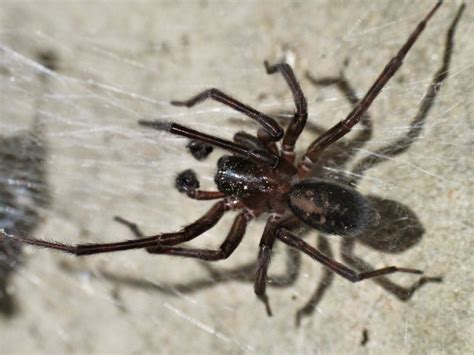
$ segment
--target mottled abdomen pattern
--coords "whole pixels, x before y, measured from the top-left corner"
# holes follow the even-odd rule
[[[293,212],[305,223],[310,226],[328,234],[345,235],[355,235],[363,230],[374,221],[375,213],[366,199],[359,192],[344,185],[314,178],[306,180],[295,185],[290,194],[290,206]]]

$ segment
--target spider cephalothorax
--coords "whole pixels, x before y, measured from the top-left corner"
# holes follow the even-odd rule
[[[298,180],[297,171],[295,167],[284,160],[279,161],[275,167],[263,164],[259,164],[251,160],[237,156],[231,156],[225,155],[219,159],[215,180],[218,190],[227,195],[239,197],[243,201],[246,206],[254,211],[254,215],[259,215],[264,212],[271,212],[284,213],[287,208],[288,195],[294,182]]]
[[[69,245],[13,235],[0,231],[0,237],[27,244],[58,250],[76,255],[87,255],[132,249],[143,248],[150,253],[182,256],[212,261],[228,258],[242,240],[249,222],[265,213],[270,213],[259,245],[258,264],[254,289],[259,298],[265,303],[268,314],[271,314],[266,292],[267,271],[274,242],[278,240],[310,256],[341,276],[353,282],[396,272],[422,274],[419,270],[393,266],[360,273],[328,257],[293,234],[291,229],[303,223],[322,232],[341,235],[355,235],[366,229],[374,220],[376,215],[365,198],[353,189],[335,182],[312,178],[309,173],[323,151],[348,133],[364,116],[370,106],[385,85],[401,66],[404,58],[440,5],[440,0],[418,25],[398,52],[388,63],[364,97],[356,103],[349,115],[317,138],[311,143],[300,161],[295,165],[294,147],[307,121],[307,103],[291,67],[287,64],[264,65],[268,74],[281,73],[293,94],[296,110],[285,131],[274,119],[233,98],[217,89],[209,89],[185,101],[172,101],[173,105],[190,107],[207,99],[216,100],[254,119],[261,126],[256,137],[240,131],[231,142],[172,122],[154,121],[140,121],[140,125],[193,139],[188,148],[199,161],[212,151],[212,147],[219,147],[233,154],[223,156],[219,159],[215,180],[217,191],[199,191],[199,182],[194,172],[188,169],[175,179],[178,190],[197,200],[218,200],[201,218],[177,232],[159,234],[145,237],[135,224],[119,217],[115,220],[128,226],[138,239],[114,243]],[[217,250],[188,248],[181,245],[210,230],[228,210],[239,210],[225,240]],[[275,143],[282,140],[280,149]]]

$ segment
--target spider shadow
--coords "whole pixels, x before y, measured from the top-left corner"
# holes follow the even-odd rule
[[[45,162],[48,151],[44,135],[43,119],[40,115],[36,114],[29,129],[10,136],[0,136],[0,229],[9,234],[30,235],[40,222],[39,210],[50,205],[50,194],[47,182]],[[4,317],[11,318],[18,312],[18,305],[9,288],[14,272],[26,262],[25,258],[22,252],[22,244],[12,242],[7,239],[0,241],[0,312]],[[37,52],[37,61],[49,70],[57,70],[57,58],[51,50]],[[39,73],[39,79],[43,89],[47,87],[48,77],[43,73]],[[41,103],[37,102],[35,106],[39,107]]]
[[[197,263],[208,272],[208,276],[197,279],[189,282],[161,285],[151,281],[133,277],[125,276],[104,270],[100,270],[98,276],[114,283],[143,290],[156,291],[164,294],[178,296],[184,294],[191,294],[201,290],[210,288],[222,283],[235,282],[254,283],[254,276],[257,265],[256,263],[250,263],[231,270],[221,270],[210,266],[204,262],[200,261]],[[293,284],[297,280],[301,263],[301,254],[291,249],[287,249],[286,271],[280,275],[274,275],[269,277],[269,284],[273,287],[287,287]],[[69,265],[64,265],[64,268],[69,271],[78,271]]]
[[[340,255],[345,264],[359,271],[368,271],[376,269],[355,254],[355,247],[359,244],[382,253],[391,254],[400,254],[416,246],[421,240],[425,232],[424,228],[417,216],[409,207],[396,201],[384,199],[380,197],[369,195],[367,198],[379,217],[378,223],[370,227],[362,233],[353,237],[345,237],[341,239]],[[429,283],[437,283],[442,282],[442,277],[422,277],[409,286],[402,286],[392,281],[387,277],[381,276],[371,280],[401,301],[406,302],[423,286]],[[299,310],[296,315],[296,325],[300,326],[302,318],[312,315],[333,281],[335,273],[324,267],[322,277],[316,289],[306,305]],[[318,248],[329,257],[333,258],[333,253],[325,236],[320,234],[318,238]]]
[[[47,151],[42,138],[42,132],[36,117],[32,129],[9,137],[0,137],[0,226],[6,233],[28,235],[36,228],[40,221],[38,210],[45,207],[49,204],[49,195],[44,164]],[[0,244],[0,313],[7,317],[12,317],[18,310],[15,300],[8,290],[14,272],[26,262],[22,252],[22,244],[14,243],[5,238]]]
[[[341,247],[341,256],[346,263],[359,270],[373,270],[373,267],[355,255],[354,250],[356,246],[356,242],[369,247],[374,250],[389,254],[399,254],[404,252],[418,244],[426,231],[413,211],[408,207],[396,201],[383,199],[379,197],[369,195],[368,198],[374,208],[379,214],[381,218],[380,222],[356,237],[343,239]],[[379,277],[372,280],[381,286],[402,301],[408,301],[418,289],[428,283],[433,282],[437,283],[442,282],[442,277],[422,277],[409,287],[403,287],[391,281],[386,277]]]

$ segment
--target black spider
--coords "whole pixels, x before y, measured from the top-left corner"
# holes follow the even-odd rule
[[[397,272],[421,274],[420,270],[391,266],[376,270],[359,273],[325,255],[290,232],[292,228],[302,223],[325,233],[346,236],[354,236],[364,231],[374,222],[376,215],[367,199],[350,187],[330,181],[309,177],[309,172],[325,149],[348,133],[364,116],[371,104],[389,80],[401,66],[404,58],[423,30],[427,22],[441,5],[440,0],[418,25],[396,55],[389,62],[371,87],[346,118],[328,130],[311,143],[301,160],[295,165],[294,146],[305,126],[307,118],[307,102],[289,64],[264,65],[268,74],[280,73],[287,83],[294,97],[296,111],[285,132],[274,119],[236,100],[217,89],[206,90],[186,101],[173,101],[172,105],[191,107],[207,99],[214,99],[256,120],[263,127],[258,130],[257,137],[241,132],[235,134],[233,142],[199,132],[173,122],[153,121],[139,121],[141,125],[192,139],[203,144],[222,148],[234,154],[220,157],[215,180],[218,191],[198,191],[199,183],[194,173],[188,170],[179,175],[176,182],[178,189],[192,198],[200,200],[219,199],[201,218],[185,227],[180,232],[166,233],[145,237],[135,224],[119,217],[114,218],[119,222],[127,225],[138,238],[115,243],[70,245],[14,235],[0,231],[0,238],[9,238],[14,241],[57,250],[76,255],[87,255],[132,249],[145,248],[149,253],[175,255],[213,261],[228,258],[243,239],[248,222],[264,213],[270,213],[260,243],[254,292],[266,304],[267,314],[272,315],[266,294],[267,269],[269,264],[273,245],[277,239],[317,260],[331,270],[352,282]],[[213,227],[228,210],[242,210],[235,219],[225,240],[217,250],[185,248],[180,245],[197,237]],[[193,145],[190,151],[197,148],[198,158],[207,156],[209,149]],[[281,139],[280,150],[275,143]]]

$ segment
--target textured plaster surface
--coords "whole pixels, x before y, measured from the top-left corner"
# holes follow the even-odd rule
[[[35,114],[41,117],[49,152],[46,164],[53,199],[50,208],[44,210],[35,236],[68,242],[116,241],[131,238],[129,232],[111,219],[117,214],[137,222],[147,234],[175,230],[200,216],[211,203],[190,201],[173,189],[174,175],[191,166],[197,170],[205,187],[212,188],[212,174],[219,150],[203,163],[196,162],[184,151],[185,141],[145,130],[136,124],[137,119],[168,118],[230,139],[238,129],[255,130],[253,123],[213,102],[188,110],[169,106],[169,100],[188,97],[207,87],[218,87],[266,112],[276,113],[293,108],[289,91],[280,77],[265,75],[263,60],[275,61],[285,55],[293,64],[309,103],[310,121],[328,129],[351,109],[340,92],[332,88],[315,88],[304,75],[307,70],[315,76],[336,75],[342,70],[360,96],[435,1],[261,1],[225,2],[204,1],[72,2],[3,0],[0,5],[1,136],[29,128]],[[138,251],[78,259],[45,250],[26,248],[27,263],[18,269],[10,288],[19,310],[12,318],[0,318],[0,347],[2,353],[118,352],[123,353],[398,353],[468,353],[473,347],[473,291],[472,189],[473,63],[474,3],[469,2],[456,34],[451,70],[421,133],[410,149],[367,172],[359,187],[362,192],[401,203],[412,210],[425,231],[416,244],[398,253],[381,252],[357,243],[354,252],[375,267],[395,265],[424,269],[427,276],[442,276],[442,283],[428,283],[405,302],[370,280],[355,285],[336,277],[310,317],[303,318],[299,327],[295,326],[295,313],[307,302],[322,277],[323,267],[304,256],[298,277],[291,285],[268,288],[274,316],[267,317],[262,304],[254,297],[252,284],[224,278],[218,281],[197,261],[151,255]],[[371,142],[356,154],[359,158],[404,135],[436,70],[440,67],[446,32],[461,2],[449,0],[439,11],[409,55],[404,66],[371,108],[375,133]],[[263,220],[251,226],[243,243],[230,259],[215,265],[218,270],[230,270],[255,261]],[[192,244],[214,248],[223,239],[232,217],[226,216],[212,232]],[[57,72],[46,72],[36,65],[39,52],[53,52],[57,59]],[[278,244],[271,267],[273,276],[284,273],[287,248]],[[417,281],[417,275],[393,275],[390,280],[405,287]],[[340,261],[340,238],[328,237],[334,256]],[[177,286],[200,281],[201,285],[191,292]],[[302,137],[299,152],[315,135],[309,132]],[[316,244],[316,232],[305,234],[309,243]],[[363,332],[369,337],[362,346]]]

